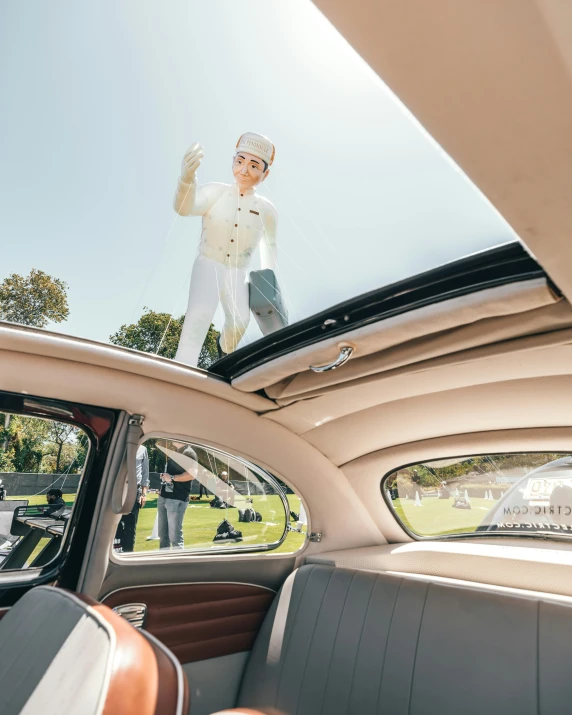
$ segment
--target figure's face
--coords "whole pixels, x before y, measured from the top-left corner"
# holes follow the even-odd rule
[[[48,503],[53,503],[51,502],[55,501],[55,496],[50,494],[47,494],[46,497],[46,499]]]
[[[244,190],[252,188],[266,179],[270,169],[264,170],[264,162],[259,158],[251,154],[240,152],[235,155],[233,162],[233,172],[237,185]]]

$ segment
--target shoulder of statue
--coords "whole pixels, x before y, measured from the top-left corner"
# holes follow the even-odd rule
[[[274,205],[266,198],[258,194],[257,195],[257,201],[259,206],[266,216],[272,216],[275,218],[278,216],[277,211]]]
[[[211,183],[202,184],[200,187],[201,189],[211,195],[220,195],[231,186],[221,182],[209,182]]]

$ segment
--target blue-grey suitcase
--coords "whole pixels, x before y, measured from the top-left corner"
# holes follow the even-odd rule
[[[267,335],[288,325],[287,310],[282,298],[275,273],[270,269],[264,269],[250,272],[249,290],[250,308],[255,319],[263,334]]]

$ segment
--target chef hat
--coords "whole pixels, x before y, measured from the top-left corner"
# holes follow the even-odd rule
[[[242,135],[239,139],[236,146],[237,152],[242,151],[253,155],[263,160],[269,166],[273,163],[275,154],[275,148],[268,138],[259,134],[249,132]]]

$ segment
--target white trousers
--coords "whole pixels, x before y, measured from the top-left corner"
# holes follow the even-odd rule
[[[234,352],[246,330],[250,319],[249,292],[246,270],[232,267],[199,255],[196,259],[192,270],[188,306],[175,360],[196,366],[205,339],[219,303],[223,304],[224,324],[220,339],[221,348],[226,353]]]

